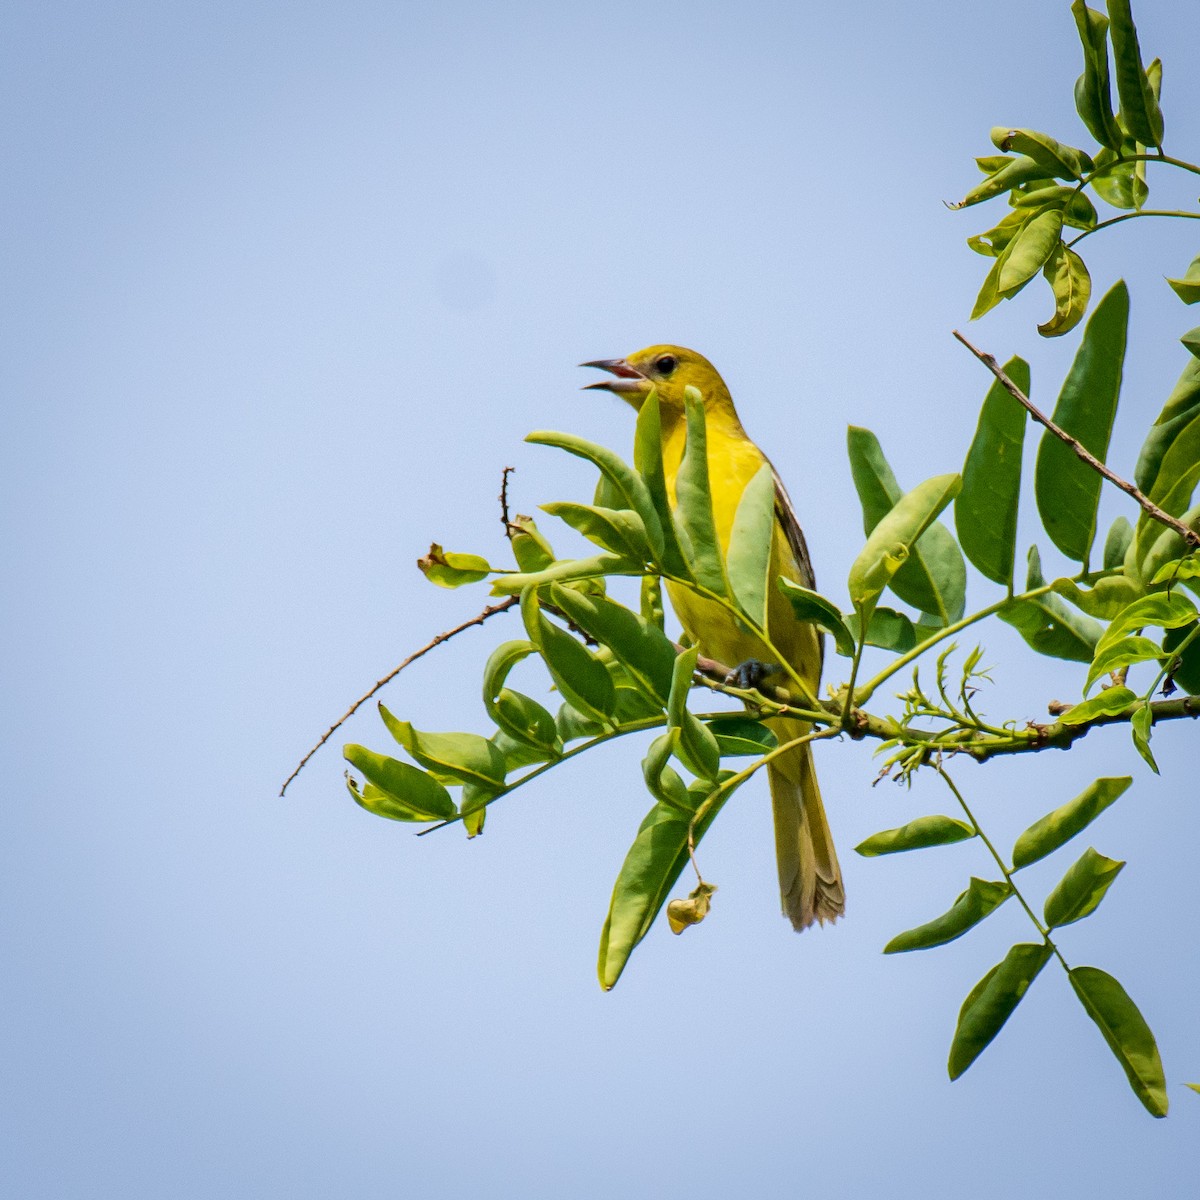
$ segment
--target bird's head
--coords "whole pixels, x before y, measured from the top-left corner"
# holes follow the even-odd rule
[[[608,390],[638,409],[653,388],[665,413],[674,412],[681,415],[685,409],[684,396],[686,387],[695,387],[701,393],[706,410],[710,412],[721,409],[732,412],[732,403],[725,383],[710,362],[697,352],[675,345],[653,345],[621,359],[596,360],[579,365],[605,370],[612,375],[613,379],[591,384],[586,388]]]

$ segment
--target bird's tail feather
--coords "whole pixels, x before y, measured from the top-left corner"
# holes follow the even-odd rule
[[[845,912],[845,897],[841,872],[820,794],[809,744],[805,744],[767,765],[773,811],[782,909],[796,930],[801,931],[816,922],[834,921]],[[782,742],[802,735],[807,728],[801,722],[780,720],[771,724]]]

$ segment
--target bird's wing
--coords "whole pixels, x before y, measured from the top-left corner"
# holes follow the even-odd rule
[[[800,578],[796,581],[810,590],[816,590],[815,576],[805,538],[789,496],[778,473],[772,463],[771,467],[775,486],[775,514],[795,558]],[[823,667],[824,651],[824,637],[818,628],[817,633],[818,661],[818,674]]]
[[[775,490],[775,512],[798,565],[800,577],[797,581],[805,587],[815,591],[815,577],[807,545],[792,504],[778,473],[772,465]]]

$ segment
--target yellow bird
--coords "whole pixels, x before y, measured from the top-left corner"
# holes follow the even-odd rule
[[[726,385],[714,367],[697,352],[671,345],[655,345],[622,359],[598,360],[581,364],[606,370],[615,378],[588,386],[608,390],[638,408],[653,388],[661,405],[664,470],[672,501],[686,440],[685,389],[691,385],[701,392],[706,416],[708,464],[716,529],[723,551],[728,550],[735,513],[745,487],[767,459],[744,430]],[[842,877],[815,774],[810,745],[805,744],[768,764],[783,912],[798,931],[843,915],[845,906]],[[668,581],[668,596],[683,627],[705,655],[733,667],[755,660],[769,663],[770,653],[721,606]],[[786,598],[772,588],[768,603],[767,631],[771,641],[816,696],[822,663],[821,635],[809,624],[798,620]],[[805,540],[788,496],[776,472],[775,513],[771,571],[812,589],[815,581]],[[770,723],[782,743],[803,735],[809,728],[804,722],[780,717]]]

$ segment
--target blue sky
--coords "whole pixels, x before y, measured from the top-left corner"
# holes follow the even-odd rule
[[[962,996],[1026,929],[1010,910],[945,950],[883,958],[888,937],[941,911],[985,863],[973,843],[899,860],[860,860],[849,849],[869,833],[946,805],[932,783],[875,789],[868,748],[836,745],[817,761],[847,877],[848,919],[798,939],[778,916],[765,786],[744,789],[704,845],[720,894],[712,919],[680,940],[656,927],[611,995],[595,985],[594,951],[613,877],[647,804],[634,751],[616,746],[498,805],[483,838],[427,837],[365,815],[346,797],[337,749],[323,751],[281,802],[277,787],[305,748],[366,686],[433,634],[477,612],[482,595],[430,588],[412,565],[430,543],[500,555],[496,492],[508,464],[516,508],[591,494],[584,466],[521,440],[531,428],[562,428],[627,449],[631,414],[607,396],[582,392],[575,363],[666,340],[694,346],[715,361],[797,503],[823,589],[839,599],[861,529],[843,446],[848,422],[876,430],[903,484],[960,466],[988,379],[949,334],[965,323],[986,264],[963,244],[993,213],[944,209],[971,184],[992,124],[1028,125],[1082,141],[1070,96],[1080,57],[1067,2],[996,5],[602,4],[598,6],[248,3],[14,5],[4,20],[3,340],[4,764],[0,1017],[6,1174],[21,1197],[851,1196],[1176,1194],[1194,1176],[1200,1047],[1195,1015],[1193,729],[1164,728],[1154,740],[1164,777],[1152,780],[1120,733],[1093,734],[1078,752],[966,771],[962,781],[1001,841],[1099,775],[1134,773],[1136,785],[1094,830],[1097,849],[1130,862],[1097,917],[1063,933],[1069,957],[1113,971],[1141,1004],[1162,1045],[1175,1110],[1165,1123],[1146,1118],[1060,974],[1048,970],[999,1039],[956,1085],[946,1081],[945,1055]],[[1142,435],[1185,361],[1175,338],[1194,323],[1161,282],[1196,254],[1191,225],[1142,221],[1087,241],[1097,292],[1125,273],[1134,298],[1129,361],[1112,462],[1130,471]],[[421,728],[484,727],[477,682],[489,647],[517,632],[498,621],[425,659],[385,696]],[[1143,48],[1164,55],[1168,150],[1200,158],[1200,83],[1187,55],[1200,30],[1193,5],[1139,3]],[[1039,341],[1050,297],[1037,285],[971,329],[985,349],[1032,360],[1035,398],[1051,405],[1076,340]],[[990,711],[1032,718],[1082,683],[1082,669],[1032,662],[1006,627],[985,634],[997,681]],[[377,717],[364,710],[344,739],[386,746]],[[1195,205],[1195,190],[1163,180],[1155,204]]]

